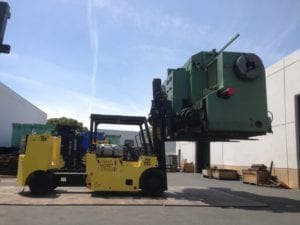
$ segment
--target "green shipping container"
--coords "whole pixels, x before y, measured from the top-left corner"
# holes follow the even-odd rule
[[[22,139],[23,138],[27,135],[30,134],[41,134],[45,133],[49,134],[53,131],[55,130],[55,126],[51,125],[37,124],[27,124],[13,123],[12,126],[12,138],[11,143],[12,147],[20,147]]]

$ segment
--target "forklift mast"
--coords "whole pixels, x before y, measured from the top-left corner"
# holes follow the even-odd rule
[[[152,126],[153,144],[154,153],[157,155],[159,167],[164,174],[166,185],[167,186],[166,162],[165,149],[165,142],[168,136],[172,136],[172,110],[171,101],[167,100],[166,96],[162,89],[161,80],[159,79],[154,79],[152,84],[153,88],[153,97],[152,104],[149,117],[149,121]]]

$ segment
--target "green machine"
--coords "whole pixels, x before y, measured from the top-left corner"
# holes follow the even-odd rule
[[[190,57],[183,67],[175,69],[168,69],[168,76],[161,86],[161,90],[164,94],[171,107],[169,111],[171,115],[167,116],[170,120],[167,127],[169,131],[170,136],[177,140],[205,140],[212,141],[216,140],[241,139],[247,139],[254,136],[263,135],[271,131],[271,120],[268,115],[266,91],[266,79],[264,66],[260,58],[256,55],[252,53],[232,52],[226,52],[223,50],[239,36],[238,34],[222,49],[217,53],[215,49],[209,52],[203,51],[196,54]]]

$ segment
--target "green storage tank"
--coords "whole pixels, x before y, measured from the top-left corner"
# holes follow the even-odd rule
[[[22,139],[23,138],[27,135],[32,134],[41,134],[45,133],[50,134],[55,130],[55,126],[51,125],[37,124],[29,124],[13,123],[12,126],[12,136],[11,145],[14,147],[20,147]]]

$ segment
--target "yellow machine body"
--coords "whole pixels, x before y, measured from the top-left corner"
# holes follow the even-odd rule
[[[146,155],[141,155],[135,160],[128,160],[121,156],[117,157],[107,156],[100,156],[94,151],[85,154],[86,173],[85,171],[86,180],[85,185],[93,191],[111,191],[134,192],[142,190],[141,183],[144,175],[148,173],[152,170],[158,170],[158,161],[156,156]],[[64,167],[64,162],[60,153],[61,145],[61,138],[59,137],[45,134],[43,135],[29,135],[27,138],[25,152],[19,156],[17,179],[17,184],[20,186],[30,185],[30,182],[37,173],[46,172],[41,176],[48,176],[50,172],[55,175],[55,171]],[[46,180],[41,180],[42,178],[40,177],[41,182],[49,182]],[[51,190],[50,188],[44,190]]]
[[[92,152],[86,154],[86,170],[87,176],[86,181],[88,189],[89,188],[93,191],[125,191],[132,192],[139,191],[141,178],[144,172],[150,169],[158,168],[158,162],[156,156],[140,156],[137,161],[133,161],[125,160],[120,157],[97,157],[96,153]]]
[[[33,172],[38,171],[46,171],[58,169],[62,168],[64,166],[64,162],[60,153],[61,149],[61,137],[53,136],[46,134],[39,135],[35,134],[33,135],[28,135],[26,143],[25,152],[19,155],[17,177],[17,184],[21,186],[25,186],[28,178]]]

